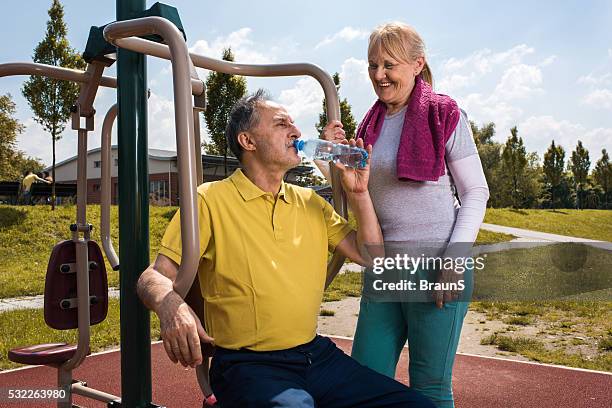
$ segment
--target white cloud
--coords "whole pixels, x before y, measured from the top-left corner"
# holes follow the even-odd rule
[[[315,137],[315,124],[319,119],[319,115],[322,111],[323,90],[318,82],[312,78],[308,77],[297,80],[293,87],[280,91],[277,101],[287,109],[302,132],[303,138]],[[376,98],[372,89],[367,70],[367,61],[349,57],[343,62],[339,73],[341,81],[340,98],[347,98],[352,105],[352,112],[358,122]]]
[[[475,71],[474,74],[485,74],[493,71],[495,67],[501,65],[506,66],[520,63],[524,57],[534,53],[534,49],[524,44],[520,44],[506,51],[494,53],[489,49],[484,49],[476,51],[467,57],[463,58],[451,58],[444,62],[442,66],[442,75],[454,73],[460,70],[465,69],[469,71]]]
[[[318,120],[318,115],[321,111],[324,94],[322,88],[315,79],[309,77],[299,79],[292,88],[282,90],[277,98],[279,103],[284,106],[292,117],[298,127],[302,132],[303,136],[308,136],[313,134],[315,124]]]
[[[452,95],[458,91],[462,89],[466,88],[474,84],[477,76],[473,73],[469,75],[457,74],[451,74],[443,77],[439,80],[435,82],[436,90],[442,93]]]
[[[591,86],[608,85],[612,85],[612,73],[608,73],[598,76],[596,76],[591,73],[590,74],[579,77],[577,81],[578,84],[583,84]]]
[[[52,165],[52,145],[50,133],[46,132],[31,116],[22,121],[26,128],[24,132],[18,136],[18,148],[26,153],[26,155],[40,158],[46,166]],[[88,133],[88,149],[99,147],[101,143],[101,130],[104,118],[109,107],[115,103],[115,90],[101,87],[98,91],[94,107],[97,110],[94,118],[94,130]],[[68,120],[62,133],[60,139],[56,143],[56,164],[77,154],[77,132],[71,128],[71,121]],[[113,136],[114,141],[116,141],[116,126],[115,124]],[[28,114],[33,115],[29,110]]]
[[[544,69],[556,61],[555,54],[544,57],[537,55],[535,49],[525,44],[521,44],[504,51],[496,52],[486,49],[476,51],[464,58],[451,58],[442,62],[439,79],[435,83],[436,91],[451,95],[476,123],[495,122],[497,131],[497,140],[503,142],[509,133],[509,129],[524,119],[528,99],[544,94]]]
[[[505,51],[494,52],[489,49],[478,50],[463,58],[450,58],[442,62],[440,69],[440,78],[435,81],[436,90],[453,96],[465,89],[476,86],[486,78],[496,77],[499,89],[498,99],[514,98],[527,96],[525,91],[532,91],[531,82],[541,83],[541,68],[551,64],[556,60],[556,56],[551,55],[535,65],[528,65],[523,62],[525,58],[535,53],[535,49],[524,44],[520,44]],[[497,79],[501,73],[501,79]],[[520,81],[515,84],[515,80]]]
[[[583,99],[583,103],[593,106],[597,108],[612,109],[612,91],[605,89],[597,89],[592,91],[587,95]]]
[[[463,97],[460,96],[456,98],[459,106],[467,112],[469,119],[478,123],[493,122],[496,124],[497,136],[497,140],[501,142],[504,140],[509,130],[523,114],[523,110],[519,107],[497,99],[496,95],[485,96],[478,93],[473,93]]]
[[[604,147],[609,149],[609,142],[607,147],[606,142],[612,139],[612,129],[608,128],[602,128],[588,129],[584,125],[571,122],[567,120],[558,120],[552,116],[547,115],[545,116],[533,116],[518,124],[519,135],[522,136],[528,151],[537,151],[541,157],[550,145],[554,138],[556,145],[560,145],[565,149],[566,155],[566,160],[568,160],[572,152],[576,147],[578,140],[582,141],[584,146],[589,152],[592,165],[601,155],[601,151]]]
[[[518,124],[519,134],[525,142],[528,151],[538,151],[541,155],[547,149],[553,139],[557,145],[563,146],[566,151],[566,160],[567,158],[567,153],[572,151],[578,140],[582,140],[586,144],[584,137],[586,130],[582,125],[572,123],[567,120],[559,120],[549,115],[543,116],[532,116]]]
[[[350,57],[342,63],[340,74],[341,82],[340,94],[341,98],[347,98],[351,105],[353,115],[356,121],[360,121],[376,98],[369,78],[367,61]]]
[[[352,41],[356,39],[364,39],[369,36],[369,32],[353,28],[353,27],[348,26],[343,28],[338,32],[330,36],[326,37],[315,46],[315,49],[318,49],[322,47],[330,44],[338,40],[343,40],[348,42]]]
[[[256,50],[256,43],[251,39],[252,29],[248,27],[244,27],[236,31],[230,33],[226,36],[220,36],[209,42],[205,40],[197,40],[194,45],[189,48],[189,51],[214,58],[220,58],[225,48],[231,47],[237,62],[243,62],[255,64],[267,64],[275,62],[275,58],[268,53],[264,53]]]
[[[266,64],[275,63],[281,50],[284,50],[283,56],[290,53],[296,48],[296,44],[287,39],[282,40],[282,45],[279,44],[271,47],[265,47],[252,39],[253,30],[248,27],[244,27],[225,35],[218,36],[211,41],[203,40],[198,40],[189,48],[189,52],[198,54],[217,59],[221,58],[224,49],[231,48],[236,62],[255,64]],[[171,74],[171,64],[167,63],[160,73],[164,76]],[[196,68],[198,74],[202,79],[206,77],[209,71],[200,68]]]
[[[544,59],[544,60],[537,64],[540,67],[545,67],[555,62],[557,58],[555,55],[552,55],[548,57]]]
[[[33,118],[28,118],[21,123],[25,126],[25,131],[17,137],[17,145],[18,149],[24,151],[26,155],[39,158],[47,165],[52,164],[52,143],[50,133],[46,132],[41,125],[35,122]],[[70,156],[73,150],[70,145],[70,135],[66,134],[63,138],[56,142],[56,163]],[[76,137],[72,136],[73,145],[76,144]]]
[[[543,89],[538,87],[542,82],[542,73],[539,67],[522,64],[517,64],[507,69],[495,89],[495,94],[501,99],[505,99],[526,98],[535,94],[544,93]]]
[[[148,101],[148,138],[150,147],[163,149],[176,150],[176,138],[174,118],[174,105],[173,101],[165,98],[152,91]]]

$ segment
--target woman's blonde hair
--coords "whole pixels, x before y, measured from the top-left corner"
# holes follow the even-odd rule
[[[399,22],[390,22],[377,27],[370,35],[368,49],[368,57],[372,56],[374,52],[382,50],[398,61],[411,62],[420,57],[425,58],[425,63],[420,75],[423,80],[433,86],[433,77],[425,56],[425,45],[422,39],[416,31],[409,25]]]

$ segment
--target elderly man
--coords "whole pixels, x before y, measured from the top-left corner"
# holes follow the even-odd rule
[[[382,244],[382,235],[367,189],[369,169],[353,170],[338,164],[349,203],[360,227],[357,232],[323,199],[311,190],[284,183],[283,175],[301,162],[292,142],[301,136],[291,117],[283,107],[268,101],[262,90],[239,101],[232,110],[226,132],[229,147],[241,163],[242,170],[237,170],[227,179],[201,185],[198,189],[200,252],[198,275],[205,303],[205,323],[208,333],[190,308],[171,287],[181,261],[180,214],[176,215],[167,227],[157,259],[141,276],[137,289],[143,302],[159,316],[164,347],[171,360],[187,366],[201,364],[200,341],[214,342],[216,349],[211,368],[211,385],[222,408],[241,407],[433,407],[431,403],[415,391],[359,364],[341,351],[329,339],[316,335],[317,318],[325,284],[328,247],[363,265],[369,262],[364,244]],[[333,121],[324,130],[330,136],[344,135],[341,124]]]

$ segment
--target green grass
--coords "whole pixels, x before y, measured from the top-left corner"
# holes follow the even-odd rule
[[[484,222],[500,225],[550,233],[612,242],[612,210],[574,210],[568,209],[554,210],[522,209],[518,210],[510,209],[487,209]]]
[[[510,316],[510,317],[503,319],[503,322],[510,325],[515,325],[526,326],[531,324],[532,323],[532,319],[526,316]]]
[[[319,315],[321,316],[330,317],[335,315],[335,311],[330,310],[326,309],[321,309]]]
[[[21,366],[8,360],[7,353],[11,348],[37,344],[58,342],[75,343],[77,336],[76,330],[69,330],[59,331],[47,327],[44,321],[42,309],[26,309],[0,313],[0,354],[0,369],[7,369]],[[101,351],[118,345],[120,340],[119,305],[118,299],[110,299],[108,315],[105,321],[91,328],[91,336],[90,347],[92,352]],[[151,313],[151,340],[159,340],[159,322],[156,316]]]
[[[609,329],[607,335],[598,342],[598,346],[601,350],[606,351],[612,351],[612,329]]]
[[[485,230],[481,229],[477,237],[475,244],[480,245],[492,244],[509,241],[515,238],[513,235],[503,233],[499,233]]]
[[[542,342],[534,339],[523,337],[513,337],[500,335],[499,333],[495,333],[480,340],[480,345],[495,345],[500,350],[509,352],[518,353],[534,349],[543,350],[544,346]]]
[[[598,330],[597,336],[606,334],[612,337],[612,302],[590,301],[578,301],[559,300],[553,301],[511,302],[487,301],[472,302],[470,308],[475,311],[486,314],[489,320],[501,320],[508,316],[528,317],[532,319],[537,318],[561,326],[567,326],[569,321],[573,321],[589,327],[593,330]]]
[[[39,294],[43,292],[48,259],[54,245],[61,240],[70,239],[69,225],[75,221],[75,206],[58,206],[54,212],[47,206],[14,206],[0,205],[0,284],[0,298]],[[177,209],[172,207],[150,207],[150,234],[151,260],[156,255],[163,234],[171,216]],[[91,205],[88,209],[88,222],[94,226],[92,239],[100,244],[99,215],[99,206]],[[118,253],[118,212],[116,206],[111,206],[111,236],[116,250]],[[106,260],[107,273],[110,286],[118,286],[118,273],[113,271]]]
[[[587,358],[583,355],[579,353],[568,353],[561,349],[549,349],[545,347],[544,343],[536,339],[518,336],[507,336],[496,333],[482,339],[480,344],[487,345],[495,345],[499,350],[513,353],[517,353],[536,361],[543,363],[555,364],[574,367],[612,372],[612,353],[608,352],[601,353],[591,358]]]
[[[541,329],[538,334],[543,336],[554,335],[559,337],[551,344],[546,345],[536,337],[512,336],[504,335],[498,332],[482,339],[481,344],[495,345],[498,349],[519,354],[532,360],[547,363],[606,371],[612,371],[612,302],[590,301],[565,301],[503,302],[473,302],[469,309],[486,314],[488,320],[500,320],[509,324],[520,325],[519,321],[528,322],[528,325],[538,324]],[[567,347],[589,345],[597,351],[593,356],[589,357],[582,354],[568,351]],[[517,330],[510,330],[511,325],[505,329],[508,332]]]
[[[324,293],[323,300],[324,302],[333,301],[337,301],[347,297],[348,296],[353,297],[357,297],[361,296],[362,282],[362,274],[359,272],[347,272],[349,273],[338,274],[332,283]]]

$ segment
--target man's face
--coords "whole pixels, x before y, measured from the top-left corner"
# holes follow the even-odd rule
[[[299,138],[301,134],[299,130],[293,122],[293,120],[284,107],[272,102],[267,101],[257,106],[257,112],[259,115],[259,122],[257,126],[249,132],[253,135],[256,145],[255,153],[257,158],[267,165],[277,166],[281,170],[287,170],[300,164],[301,160],[293,146],[293,141]]]

